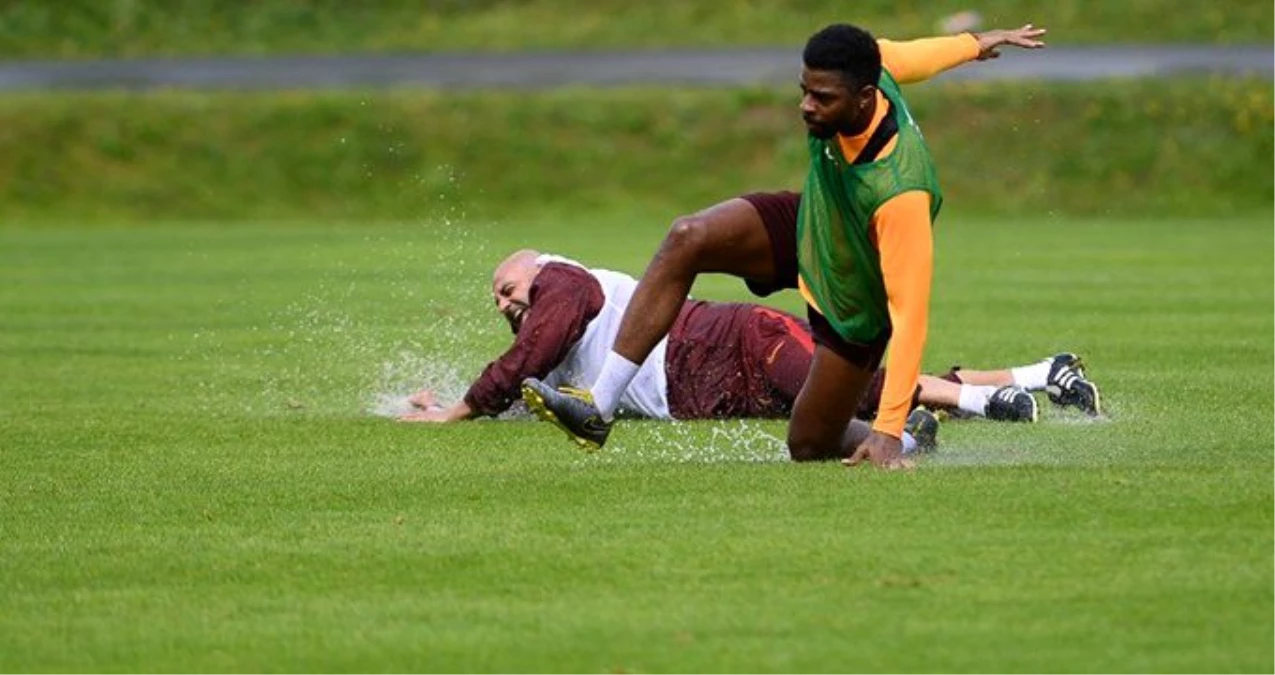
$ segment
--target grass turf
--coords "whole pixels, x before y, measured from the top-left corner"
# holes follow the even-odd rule
[[[747,671],[1268,672],[1272,670],[1272,234],[1269,213],[1224,220],[982,220],[956,214],[941,221],[928,369],[1014,365],[1064,349],[1082,352],[1103,389],[1111,419],[1093,424],[1049,409],[1038,426],[967,422],[944,425],[941,452],[908,475],[781,462],[783,422],[625,423],[600,455],[579,455],[548,425],[511,419],[437,427],[394,424],[368,412],[425,380],[453,396],[508,339],[486,291],[490,266],[512,247],[531,245],[639,274],[664,225],[616,218],[457,223],[443,216],[405,225],[298,226],[229,224],[0,228],[0,500],[0,671]],[[737,282],[708,278],[695,288],[700,297],[746,299]]]

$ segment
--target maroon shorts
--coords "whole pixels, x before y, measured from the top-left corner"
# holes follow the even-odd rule
[[[775,276],[770,281],[746,280],[746,284],[753,293],[763,297],[782,289],[794,289],[798,287],[798,266],[796,232],[801,194],[785,191],[774,193],[751,193],[740,196],[758,211],[770,240]],[[885,330],[878,338],[866,343],[853,342],[843,339],[822,315],[812,308],[808,308],[808,318],[815,342],[826,347],[851,363],[868,370],[876,370],[879,366],[890,337],[890,330]]]
[[[808,329],[801,320],[785,313],[755,305],[687,301],[670,331],[666,356],[666,368],[670,412],[675,419],[702,419],[748,417],[783,417],[788,415],[808,373],[813,346]]]
[[[787,417],[809,373],[814,343],[810,327],[804,320],[778,310],[752,305],[688,301],[671,329],[666,356],[666,367],[670,411],[676,420],[745,417]],[[878,368],[861,398],[855,417],[870,421],[876,418],[886,371]],[[912,408],[919,403],[920,387],[914,394]]]

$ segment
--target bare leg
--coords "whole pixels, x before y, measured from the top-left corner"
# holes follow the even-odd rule
[[[1000,387],[1007,386],[1014,384],[1014,379],[1010,370],[998,370],[986,371],[962,369],[955,372],[957,376],[963,384]]]
[[[641,364],[671,328],[698,274],[706,272],[720,272],[761,281],[770,281],[775,273],[769,236],[757,211],[746,199],[734,198],[675,221],[641,279],[624,315],[612,350],[635,364]]]
[[[870,427],[863,421],[852,419],[859,399],[868,386],[872,372],[851,363],[822,345],[817,344],[809,375],[796,400],[788,430],[787,441],[790,455],[794,461],[815,461],[848,458],[870,433]]]
[[[936,377],[922,374],[917,381],[921,389],[920,396],[920,403],[932,408],[955,408],[959,406],[961,385]],[[966,371],[962,370],[958,373],[963,377]]]

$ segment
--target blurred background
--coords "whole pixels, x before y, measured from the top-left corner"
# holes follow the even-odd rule
[[[1087,58],[1080,74],[972,83],[955,73],[909,89],[911,101],[938,158],[951,212],[1221,215],[1269,209],[1272,199],[1271,4],[1252,0],[1199,3],[1188,0],[990,0],[984,3],[871,1],[836,6],[805,0],[651,3],[560,0],[388,0],[366,3],[313,0],[262,0],[249,5],[211,0],[132,0],[48,2],[11,0],[0,6],[0,222],[146,222],[156,220],[411,220],[427,216],[441,191],[471,218],[488,220],[600,209],[665,223],[672,217],[748,190],[797,186],[805,169],[794,82],[800,46],[811,32],[829,21],[852,21],[893,39],[1033,22],[1047,27],[1054,54],[1007,56],[1046,67],[1068,47]],[[1146,58],[1121,51],[1104,61],[1116,79],[1100,79],[1106,46],[1168,46],[1254,52],[1265,67],[1159,71],[1155,62],[1126,74]],[[646,67],[647,77],[626,80],[629,57],[668,51],[729,54],[737,65],[673,60]],[[442,63],[375,59],[448,55]],[[411,81],[426,70],[442,85]]]

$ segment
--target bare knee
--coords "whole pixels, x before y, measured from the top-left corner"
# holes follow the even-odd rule
[[[710,240],[708,229],[709,225],[708,219],[698,215],[681,216],[674,220],[661,246],[660,256],[672,256],[692,261],[697,261],[708,251]]]
[[[790,426],[787,438],[787,445],[791,459],[796,462],[825,461],[840,458],[842,454],[838,443],[835,438],[831,440],[822,438],[815,434],[794,429]]]

